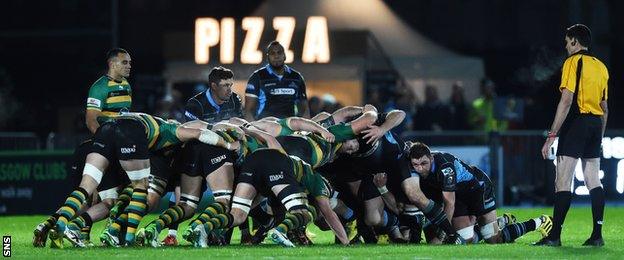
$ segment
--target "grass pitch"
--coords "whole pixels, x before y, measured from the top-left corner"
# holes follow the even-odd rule
[[[624,221],[620,220],[624,213],[624,207],[607,207],[605,211],[605,224],[603,228],[603,234],[606,244],[604,248],[588,248],[580,246],[591,232],[591,209],[587,207],[572,207],[566,220],[562,238],[563,247],[558,248],[534,247],[529,244],[540,239],[539,233],[535,232],[526,235],[512,244],[493,245],[445,246],[411,245],[359,245],[347,247],[333,245],[333,235],[329,232],[322,232],[311,225],[310,230],[317,235],[313,240],[316,244],[308,247],[284,248],[272,244],[267,239],[262,246],[238,246],[238,232],[233,235],[233,245],[204,249],[197,249],[189,246],[185,241],[181,241],[182,245],[177,247],[145,248],[104,248],[98,246],[84,249],[72,248],[69,242],[65,242],[66,249],[34,248],[31,243],[32,231],[37,223],[44,220],[46,216],[18,216],[0,217],[0,234],[4,236],[8,235],[12,236],[12,257],[21,258],[53,258],[90,259],[94,258],[109,259],[114,257],[131,258],[144,260],[148,259],[233,258],[301,258],[324,259],[334,258],[351,259],[374,258],[408,259],[421,258],[531,258],[552,259],[585,258],[600,259],[624,259]],[[544,213],[551,214],[552,208],[541,208],[523,209],[511,208],[497,212],[510,212],[516,215],[520,222]],[[99,245],[98,237],[103,227],[103,222],[95,224],[91,235],[95,244]],[[149,215],[143,220],[144,225],[157,216]],[[186,223],[180,226],[180,232],[186,228]],[[163,231],[161,237],[165,236],[167,232]]]

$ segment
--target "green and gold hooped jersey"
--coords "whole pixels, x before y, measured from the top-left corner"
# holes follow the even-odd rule
[[[118,83],[107,76],[102,76],[90,87],[87,100],[86,109],[102,111],[103,117],[113,117],[119,115],[121,111],[130,111],[132,100],[132,94],[131,87],[125,79]],[[98,121],[107,119],[106,118],[98,119]]]
[[[326,184],[320,174],[317,173],[313,170],[311,165],[305,162],[299,158],[295,156],[289,156],[292,162],[293,168],[297,182],[304,188],[306,193],[313,196],[314,198],[321,197],[331,197],[331,193],[330,189]]]
[[[277,122],[281,127],[279,135],[280,136],[290,135],[296,132],[290,128],[288,124],[288,118],[283,118],[285,119],[279,119]]]
[[[321,135],[314,133],[305,134],[305,137],[312,149],[312,157],[310,162],[314,169],[331,162],[335,157],[337,152],[341,147],[343,142],[357,138],[349,124],[338,124],[328,128],[328,131],[335,135],[335,142],[331,143],[325,140]]]
[[[248,135],[242,136],[237,132],[233,130],[227,130],[223,131],[215,131],[220,136],[227,142],[240,141],[241,149],[238,150],[236,164],[240,165],[246,156],[257,150],[261,148],[267,148],[267,145],[263,142],[252,136]]]
[[[108,119],[110,120],[127,119],[137,120],[144,125],[148,143],[148,147],[150,151],[157,151],[181,143],[181,141],[177,136],[177,130],[181,123],[174,121],[167,121],[160,118],[143,113],[124,113],[116,117]]]

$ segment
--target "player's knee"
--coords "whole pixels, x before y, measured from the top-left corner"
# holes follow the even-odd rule
[[[364,223],[368,226],[381,226],[382,224],[382,219],[380,215],[378,214],[373,214],[367,213],[366,215],[365,213]]]

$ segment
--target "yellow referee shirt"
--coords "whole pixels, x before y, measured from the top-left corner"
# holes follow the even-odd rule
[[[599,60],[595,57],[591,56],[587,51],[580,51],[568,57],[564,63],[562,71],[562,76],[560,90],[567,89],[574,93],[574,100],[572,106],[573,112],[581,114],[603,115],[604,113],[599,103],[608,98],[608,81],[609,75],[606,66]]]

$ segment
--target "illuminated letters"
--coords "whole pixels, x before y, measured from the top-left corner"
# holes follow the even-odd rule
[[[306,63],[312,63],[316,62],[321,63],[325,63],[329,62],[330,57],[329,48],[329,44],[327,28],[327,21],[325,17],[311,17],[308,19],[307,26],[303,48],[302,61]]]
[[[285,51],[286,58],[285,63],[292,63],[294,59],[294,55],[293,51],[289,49],[292,36],[294,32],[296,22],[294,17],[275,17],[273,21],[273,28],[278,31],[276,38],[277,41],[284,47]]]
[[[196,20],[195,33],[195,62],[198,64],[207,64],[209,60],[209,48],[215,46],[219,41],[219,24],[217,20],[213,18],[199,18]]]
[[[233,18],[223,18],[220,22],[213,18],[197,18],[195,24],[195,63],[200,64],[208,64],[210,60],[210,48],[219,45],[219,62],[225,64],[235,63],[235,47],[236,23]],[[301,59],[305,63],[326,63],[330,61],[329,37],[326,17],[314,16],[308,18],[305,30]],[[242,19],[241,28],[246,31],[240,53],[240,62],[244,64],[259,64],[263,61],[264,55],[263,47],[259,49],[266,21],[261,17],[246,17]],[[286,57],[286,63],[293,63],[295,56],[291,44],[295,29],[296,21],[294,17],[274,17],[272,21],[272,27],[277,32],[275,40],[284,46]]]
[[[226,64],[230,64],[234,62],[234,58],[235,54],[234,50],[235,46],[234,36],[235,34],[235,22],[233,18],[223,18],[221,22],[220,53],[220,62]]]
[[[258,50],[258,47],[263,30],[264,24],[264,19],[259,17],[247,17],[243,19],[242,28],[247,31],[247,33],[242,47],[241,54],[241,62],[245,64],[257,64],[262,62],[263,56],[262,52]]]

